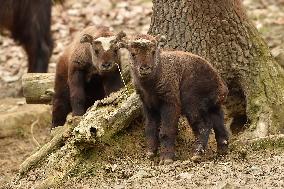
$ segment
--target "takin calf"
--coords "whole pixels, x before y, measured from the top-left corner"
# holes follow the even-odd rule
[[[0,29],[6,29],[10,31],[13,38],[21,44],[24,48],[27,54],[28,58],[28,72],[47,72],[49,59],[52,53],[53,47],[53,42],[51,36],[51,16],[52,0],[3,0],[0,4]]]
[[[117,37],[110,31],[108,27],[100,26],[90,26],[85,29],[76,36],[71,44],[69,45],[61,56],[57,65],[55,83],[55,93],[53,99],[52,124],[52,128],[59,126],[64,125],[68,113],[72,111],[72,116],[82,116],[89,107],[93,105],[95,101],[104,98],[112,92],[117,91],[124,85],[120,76],[119,68],[121,64],[119,50],[115,45],[115,41],[122,37],[118,33]]]
[[[186,116],[195,136],[195,141],[192,160],[199,161],[207,146],[208,138],[212,128],[214,129],[218,152],[222,154],[227,153],[228,147],[228,133],[224,125],[224,121],[223,112],[221,106],[225,100],[228,93],[227,87],[215,69],[204,59],[196,55],[186,52],[161,50],[160,47],[165,39],[159,36],[155,37],[148,35],[134,35],[125,39],[120,42],[120,46],[128,49],[132,62],[130,67],[135,88],[142,101],[146,122],[145,131],[147,146],[147,156],[152,157],[156,155],[160,142],[160,164],[169,164],[175,159],[175,143],[177,132],[178,121],[181,114]]]

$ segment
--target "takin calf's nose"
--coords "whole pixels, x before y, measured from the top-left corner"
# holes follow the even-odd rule
[[[151,72],[151,66],[147,65],[144,65],[139,67],[139,72],[142,74],[147,74]]]
[[[106,62],[102,64],[102,68],[106,70],[111,68],[112,66],[112,62]]]

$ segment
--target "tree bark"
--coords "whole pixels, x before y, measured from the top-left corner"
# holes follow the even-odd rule
[[[193,0],[187,1],[179,0],[175,1],[171,0],[153,0],[153,13],[149,33],[154,35],[158,34],[162,34],[166,36],[168,41],[167,46],[169,48],[187,51],[197,54],[207,59],[219,72],[228,84],[230,91],[227,106],[230,116],[235,118],[245,116],[247,119],[246,125],[250,128],[245,131],[243,135],[250,138],[263,137],[271,134],[284,133],[284,71],[271,55],[268,47],[254,26],[248,19],[244,9],[240,0]]]
[[[52,99],[54,92],[54,86],[55,74],[53,73],[28,73],[23,75],[22,80],[23,93],[27,103],[30,104],[51,104]]]

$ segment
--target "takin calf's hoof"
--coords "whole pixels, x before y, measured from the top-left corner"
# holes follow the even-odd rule
[[[156,155],[156,153],[152,151],[147,151],[146,153],[146,157],[149,159],[153,159]]]
[[[175,158],[175,153],[161,153],[160,156],[160,160],[159,165],[167,165],[173,163]]]
[[[159,163],[159,165],[168,165],[173,163],[175,161],[172,159],[167,159],[169,158],[165,159],[161,159]]]
[[[217,151],[218,155],[222,155],[223,156],[228,154],[229,149],[228,145],[228,141],[226,140],[225,139],[222,143],[218,144],[217,145]]]
[[[201,162],[202,158],[203,157],[199,154],[196,154],[192,156],[191,159],[194,163],[198,163]]]

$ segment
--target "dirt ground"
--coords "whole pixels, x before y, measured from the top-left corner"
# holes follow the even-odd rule
[[[17,173],[20,163],[24,161],[29,155],[41,145],[45,143],[49,138],[50,113],[50,106],[46,105],[29,105],[25,104],[25,100],[22,98],[6,98],[4,99],[0,99],[0,186],[11,179],[11,177]]]
[[[284,188],[284,153],[283,149],[265,149],[256,152],[248,149],[231,153],[228,157],[220,159],[214,156],[214,142],[209,149],[207,156],[201,164],[195,164],[190,161],[190,155],[191,141],[178,140],[178,161],[171,165],[165,166],[157,166],[157,160],[151,161],[145,159],[143,151],[144,147],[143,136],[141,140],[136,140],[135,135],[142,133],[142,129],[134,125],[127,133],[122,133],[120,141],[114,147],[100,147],[105,152],[98,151],[97,155],[101,157],[101,162],[93,162],[91,156],[86,163],[94,167],[91,171],[89,170],[80,177],[71,174],[69,180],[65,182],[61,188],[114,188],[118,189],[127,188],[236,188]],[[50,125],[50,107],[43,105],[27,105],[22,98],[6,98],[15,97],[20,93],[22,75],[27,71],[26,64],[27,59],[22,48],[7,36],[0,36],[0,188],[5,186],[17,172],[20,164],[36,149],[50,139],[49,129]],[[151,14],[151,1],[145,0],[124,1],[120,0],[84,0],[80,1],[68,0],[64,6],[55,6],[53,10],[53,22],[52,29],[55,42],[55,48],[49,66],[49,72],[54,72],[56,62],[60,54],[75,32],[92,23],[109,25],[116,31],[124,30],[131,33],[139,32],[146,33],[149,26]],[[279,0],[243,0],[249,15],[258,29],[266,40],[274,55],[280,64],[284,65],[284,0]],[[125,143],[126,136],[129,142]],[[82,166],[80,171],[84,170]]]
[[[181,136],[178,137],[177,155],[178,160],[170,165],[158,165],[158,158],[152,160],[147,160],[144,154],[144,140],[138,135],[142,133],[142,127],[137,126],[133,126],[126,132],[121,134],[120,137],[113,146],[102,146],[96,147],[97,153],[92,155],[79,169],[80,175],[70,175],[68,179],[63,183],[61,188],[113,188],[117,189],[130,188],[170,188],[182,189],[187,188],[212,188],[225,189],[248,188],[284,188],[284,178],[283,174],[284,168],[284,154],[283,149],[271,149],[256,151],[249,149],[241,149],[233,151],[228,157],[217,157],[214,152],[216,151],[215,144],[212,137],[207,153],[202,163],[194,163],[189,159],[192,155],[190,151],[193,139],[185,139]],[[92,169],[88,168],[85,172],[84,166],[93,167]]]

